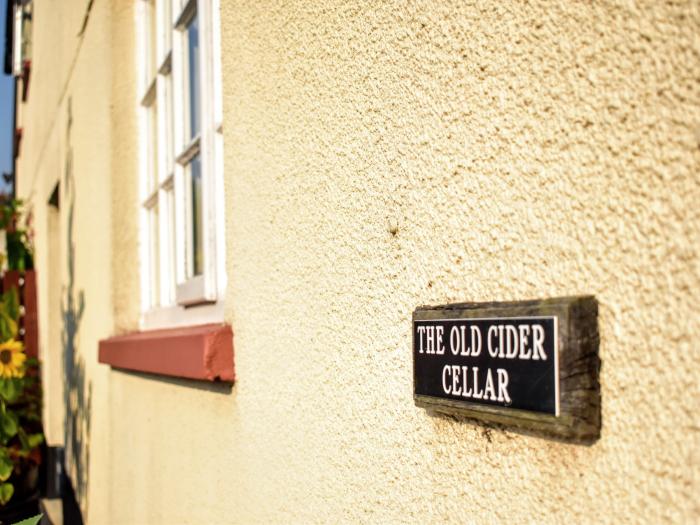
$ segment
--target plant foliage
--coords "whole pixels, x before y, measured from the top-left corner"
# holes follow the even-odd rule
[[[30,215],[27,215],[24,226],[20,225],[20,217],[22,213],[23,201],[18,199],[14,199],[7,202],[0,204],[0,229],[4,229],[6,233],[6,247],[0,246],[0,250],[6,249],[7,265],[8,269],[22,271],[33,268],[32,232]]]
[[[0,507],[8,504],[17,491],[17,485],[21,480],[24,473],[33,465],[38,465],[41,460],[41,448],[44,438],[41,425],[41,393],[38,378],[38,363],[36,359],[28,359],[24,353],[23,344],[15,339],[18,335],[19,305],[16,288],[0,295],[0,394]]]

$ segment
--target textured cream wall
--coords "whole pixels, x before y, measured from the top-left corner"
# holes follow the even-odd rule
[[[477,7],[458,2],[392,3],[377,7],[358,3],[222,4],[229,291],[225,306],[235,331],[237,382],[232,392],[175,381],[161,381],[113,372],[110,411],[114,458],[125,458],[110,478],[113,503],[113,520],[120,523],[533,521],[556,522],[692,521],[699,518],[697,382],[699,322],[699,115],[698,6],[546,4],[519,6],[494,2]],[[594,293],[601,301],[603,436],[593,447],[575,446],[428,415],[412,405],[409,314],[417,304],[457,301],[513,299]]]
[[[132,5],[95,0],[95,26],[87,28],[94,55],[81,50],[71,86],[82,110],[73,140],[85,174],[76,207],[79,211],[78,272],[89,302],[80,342],[94,387],[88,520],[92,523],[407,522],[691,522],[700,519],[697,384],[700,293],[700,182],[700,4],[533,4],[440,2],[367,4],[351,2],[254,3],[221,1],[227,220],[227,317],[234,327],[238,381],[233,388],[130,374],[95,366],[96,339],[137,327],[135,143]],[[603,434],[594,446],[575,446],[427,414],[413,405],[409,315],[417,304],[478,300],[501,300],[594,293],[601,303]],[[110,168],[112,194],[100,175]]]
[[[17,168],[19,197],[25,199],[34,216],[37,272],[39,284],[40,332],[40,356],[44,363],[46,439],[50,445],[64,445],[65,398],[64,393],[66,378],[63,365],[66,348],[61,339],[66,333],[66,316],[76,315],[76,327],[72,338],[74,349],[70,418],[75,418],[75,429],[68,437],[69,442],[76,441],[77,449],[69,446],[67,470],[72,478],[82,507],[92,523],[92,507],[99,510],[107,507],[106,479],[110,467],[101,459],[107,457],[107,401],[108,371],[97,364],[97,341],[112,332],[111,288],[110,123],[110,94],[109,3],[96,0],[88,16],[88,0],[60,2],[34,1],[32,69],[27,102],[20,104],[18,125],[24,130]],[[61,210],[56,222],[58,239],[52,244],[48,236],[50,225],[48,199],[59,180]],[[73,241],[74,245],[75,278],[71,288],[68,272],[68,218],[72,198],[74,202]],[[68,158],[72,158],[72,184],[68,175]],[[81,292],[86,306],[79,316]],[[53,282],[59,297],[49,291]],[[73,308],[68,303],[69,293],[74,298]],[[72,124],[68,132],[69,111],[72,115]]]
[[[111,235],[113,257],[111,271],[115,277],[112,289],[114,332],[119,334],[139,329],[140,292],[140,278],[137,268],[139,233],[138,154],[137,87],[137,71],[134,63],[136,55],[135,1],[112,1],[110,5],[110,31],[109,50],[112,67],[110,94],[112,190],[111,200],[113,217]]]

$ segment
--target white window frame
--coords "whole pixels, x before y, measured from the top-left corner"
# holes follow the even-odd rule
[[[219,0],[135,0],[137,24],[136,62],[138,69],[138,91],[140,175],[139,183],[141,303],[141,328],[148,329],[188,325],[223,321],[223,298],[226,285],[225,262],[224,204],[220,53]],[[185,112],[189,111],[185,80],[186,24],[192,11],[198,16],[199,35],[200,135],[194,142],[185,139]],[[190,158],[198,153],[201,161],[203,253],[202,274],[191,276],[193,264],[190,236],[191,222],[191,207],[186,168]],[[158,205],[159,228],[158,235],[159,264],[157,271],[160,284],[156,295],[153,287],[151,249],[153,242],[149,232],[148,205]],[[156,105],[158,127],[156,188],[148,188],[148,177],[152,162],[148,123],[149,107],[153,101]],[[156,68],[150,64],[151,27],[149,16],[152,4],[156,6]],[[167,209],[169,202],[174,206],[174,213],[168,216]],[[170,243],[170,228],[174,228],[174,243]],[[168,90],[172,104],[168,104]]]
[[[25,44],[27,44],[27,39],[31,37],[31,27],[27,29],[27,20],[31,21],[33,8],[31,0],[22,0],[18,3],[13,0],[7,0],[12,2],[13,6],[13,28],[12,57],[12,74],[19,77],[23,75],[24,64],[26,60],[31,59],[31,51],[27,51]]]
[[[21,5],[14,4],[14,40],[12,48],[13,70],[13,76],[20,76],[22,73],[23,58],[22,54],[23,20],[23,6]]]

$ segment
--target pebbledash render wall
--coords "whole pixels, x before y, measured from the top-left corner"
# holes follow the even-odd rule
[[[43,210],[51,182],[64,172],[66,100],[72,98],[75,189],[75,291],[84,290],[86,304],[76,343],[91,394],[87,491],[81,501],[89,523],[530,522],[690,522],[700,518],[700,419],[697,414],[700,323],[700,5],[696,3],[607,3],[421,2],[221,2],[227,231],[226,319],[233,326],[237,380],[233,388],[122,372],[95,363],[98,339],[139,329],[134,2],[74,1],[66,5],[35,1],[35,68],[18,171],[20,194]],[[445,417],[434,417],[413,406],[410,317],[416,305],[452,302],[526,299],[592,293],[600,300],[602,437],[591,446],[572,445]],[[51,239],[41,218],[36,222],[43,328],[48,320],[46,276],[57,270],[43,251]],[[62,407],[54,383],[47,394],[49,413]],[[67,209],[62,202],[61,261],[65,260]],[[73,45],[87,7],[91,11],[80,48]],[[42,351],[54,345],[42,328]],[[55,374],[57,363],[51,353],[46,373]],[[56,11],[71,19],[57,25]]]
[[[53,446],[67,445],[67,470],[84,509],[94,509],[97,523],[106,523],[109,467],[105,460],[109,458],[109,371],[97,363],[97,342],[113,330],[111,266],[112,260],[111,222],[110,105],[109,3],[99,0],[74,0],[58,2],[37,0],[32,3],[33,13],[31,72],[26,103],[17,97],[17,126],[23,130],[16,166],[17,197],[23,199],[32,219],[38,287],[40,352],[44,392],[44,418],[47,443]],[[59,189],[59,211],[48,203],[57,185]]]

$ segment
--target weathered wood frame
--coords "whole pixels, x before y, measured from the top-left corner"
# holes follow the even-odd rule
[[[484,405],[466,401],[451,400],[415,394],[416,375],[415,356],[415,340],[413,344],[414,376],[414,400],[417,406],[433,411],[514,427],[528,432],[576,442],[589,443],[600,438],[601,420],[601,403],[599,377],[601,364],[598,354],[599,343],[598,324],[598,303],[592,295],[513,302],[467,303],[418,307],[413,314],[413,321],[461,318],[517,317],[534,316],[553,316],[557,318],[558,332],[559,394],[559,416],[544,414],[509,408]]]

